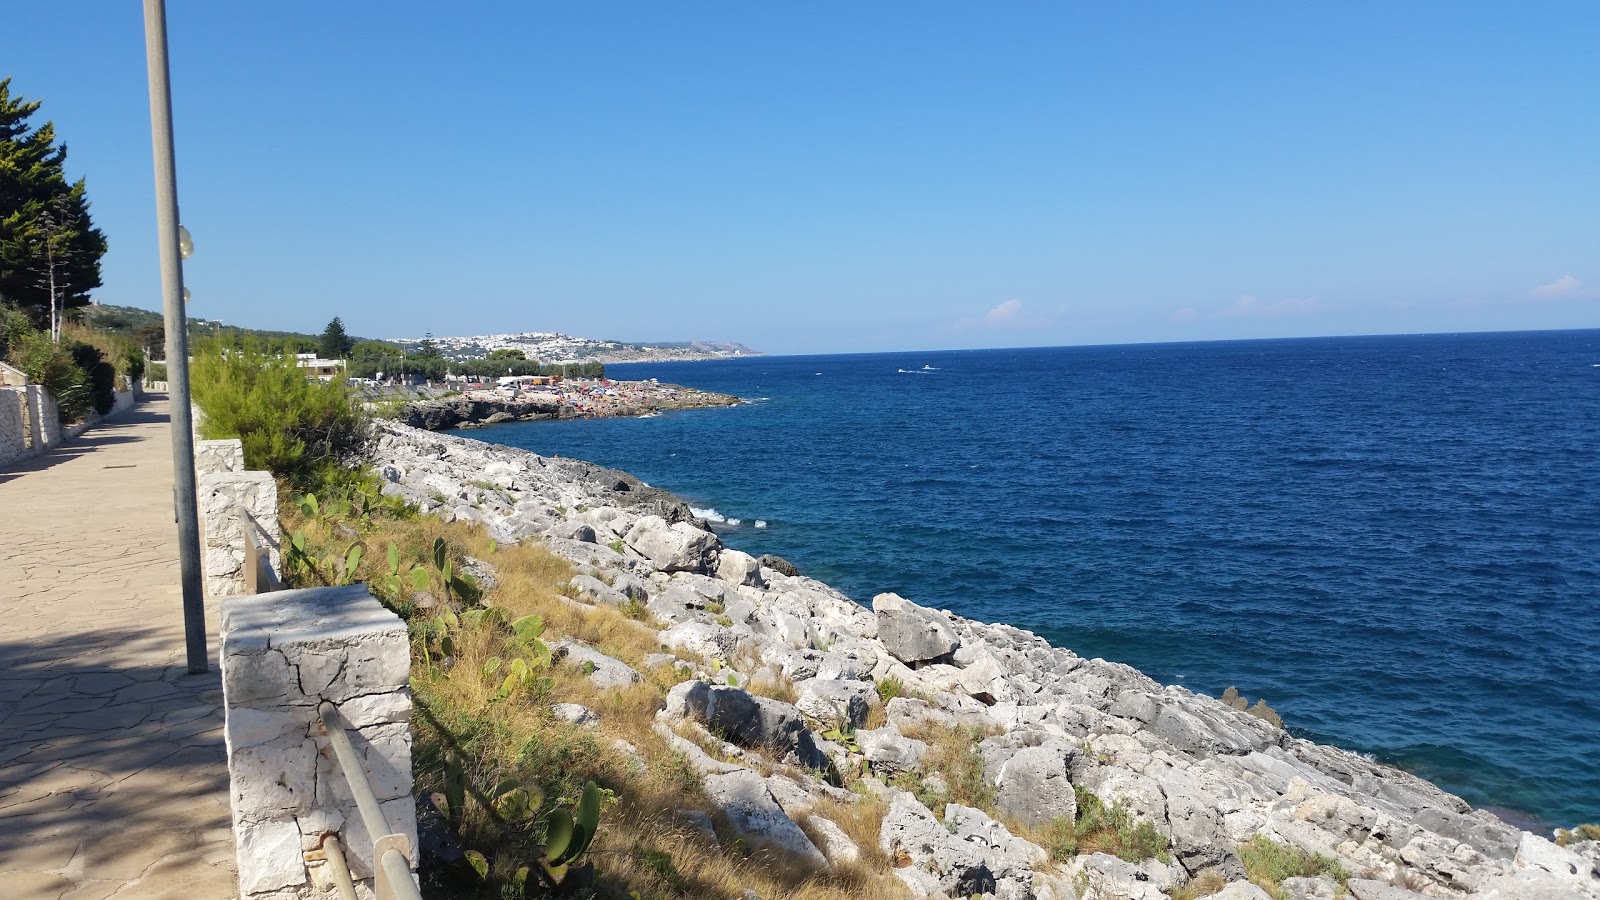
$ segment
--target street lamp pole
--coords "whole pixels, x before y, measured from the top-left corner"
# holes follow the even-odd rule
[[[160,265],[162,285],[174,467],[174,501],[178,530],[180,570],[188,671],[196,674],[208,671],[193,438],[188,365],[188,347],[180,241],[165,10],[164,0],[143,0],[151,116]]]

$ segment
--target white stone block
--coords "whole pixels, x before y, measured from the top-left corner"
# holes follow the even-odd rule
[[[300,831],[292,819],[249,823],[236,828],[238,867],[241,892],[246,896],[304,884],[307,880],[300,844]]]
[[[401,833],[414,848],[416,843],[410,742],[409,645],[405,624],[360,585],[280,592],[223,601],[223,675],[233,813],[240,846],[241,887],[247,900],[260,900],[293,894],[306,880],[302,851],[319,845],[324,834],[339,830],[357,877],[371,877],[371,843],[350,793],[347,774],[336,763],[316,708],[324,700],[336,703],[352,729],[346,732],[362,763],[362,771],[386,812],[388,833]],[[271,860],[244,860],[246,851]],[[370,896],[369,885],[359,885],[358,896]],[[289,832],[266,827],[287,823]],[[300,880],[284,881],[292,871]]]

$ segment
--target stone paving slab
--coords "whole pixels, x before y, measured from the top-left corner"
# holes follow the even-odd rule
[[[208,608],[212,673],[187,675],[171,493],[172,475],[167,403],[160,399],[136,408],[52,452],[0,471],[0,647],[0,896],[22,900],[88,900],[148,898],[228,898],[236,896],[220,684],[216,669],[216,611]]]

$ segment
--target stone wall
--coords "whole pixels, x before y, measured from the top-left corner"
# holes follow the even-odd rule
[[[26,405],[27,394],[25,388],[0,387],[0,466],[12,464],[33,455]]]
[[[66,437],[75,436],[64,433],[55,401],[47,389],[38,385],[0,385],[0,466],[18,463],[62,443]]]
[[[267,546],[272,569],[281,572],[277,485],[271,474],[263,471],[239,471],[235,470],[198,474],[197,496],[202,528],[202,551],[206,595],[211,597],[234,596],[245,592],[246,530],[257,526],[257,543]],[[197,471],[200,458],[197,454]]]
[[[289,591],[226,600],[222,603],[221,658],[233,819],[237,847],[241,897],[245,900],[298,900],[327,894],[329,877],[317,851],[328,834],[339,834],[361,896],[371,896],[373,841],[354,803],[347,774],[339,770],[316,708],[323,699],[334,703],[356,731],[349,736],[381,807],[390,834],[402,835],[411,849],[416,847],[415,801],[412,795],[408,634],[405,623],[360,585]],[[415,849],[409,853],[415,871]]]
[[[237,439],[224,439],[222,440],[199,440],[195,442],[195,465],[198,476],[231,472],[241,472],[245,470],[244,458],[241,441]]]

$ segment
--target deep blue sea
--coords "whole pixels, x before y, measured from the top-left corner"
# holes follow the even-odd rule
[[[619,467],[721,516],[725,542],[753,553],[774,552],[863,602],[885,590],[969,616],[1023,626],[1081,654],[1129,663],[1159,680],[1214,695],[1231,685],[1270,702],[1297,734],[1370,754],[1426,776],[1474,803],[1515,809],[1555,826],[1600,820],[1600,382],[1600,329],[1592,331],[1343,338],[799,357],[607,367],[612,377],[670,381],[754,399],[750,405],[645,418],[509,424],[464,433],[480,439]]]

